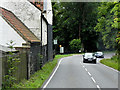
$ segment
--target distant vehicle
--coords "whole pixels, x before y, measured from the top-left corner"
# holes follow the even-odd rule
[[[104,58],[104,56],[103,52],[96,52],[95,55],[97,58]]]
[[[85,53],[83,56],[83,63],[90,61],[91,62],[96,63],[96,56],[95,58],[94,53]]]

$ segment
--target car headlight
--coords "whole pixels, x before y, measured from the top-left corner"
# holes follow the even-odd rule
[[[95,59],[96,59],[96,57],[92,58]]]
[[[84,59],[87,59],[85,56]]]

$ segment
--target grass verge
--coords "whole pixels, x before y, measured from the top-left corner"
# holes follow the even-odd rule
[[[113,68],[120,71],[118,61],[118,56],[114,56],[110,59],[103,59],[100,61],[101,63]]]
[[[55,67],[57,65],[58,59],[65,57],[71,56],[74,54],[68,54],[64,55],[56,55],[53,61],[50,61],[45,64],[42,68],[42,69],[38,71],[31,76],[29,80],[23,80],[18,84],[14,84],[12,88],[40,88],[44,82],[46,80],[47,80]]]

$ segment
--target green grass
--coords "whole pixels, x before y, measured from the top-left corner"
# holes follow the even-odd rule
[[[23,80],[18,84],[14,84],[12,88],[40,88],[44,82],[46,80],[47,80],[55,67],[57,65],[58,59],[65,57],[71,56],[74,54],[68,54],[64,55],[56,55],[53,61],[50,61],[45,64],[42,68],[42,69],[38,71],[31,76],[29,80]]]
[[[110,59],[104,59],[100,61],[101,63],[113,68],[120,71],[118,61],[119,61],[117,56],[114,56]]]
[[[115,53],[117,51],[113,50],[115,51],[103,51],[103,53]]]

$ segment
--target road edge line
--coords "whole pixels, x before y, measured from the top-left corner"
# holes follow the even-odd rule
[[[101,63],[100,61],[103,59],[101,59],[99,62],[100,64],[112,70],[118,72],[116,73],[120,73],[120,71],[117,70],[111,67]]]
[[[63,59],[64,58],[61,58],[58,63],[55,69],[47,81],[43,87],[43,89],[46,88],[49,83],[55,74],[57,70],[58,69],[60,64]]]

